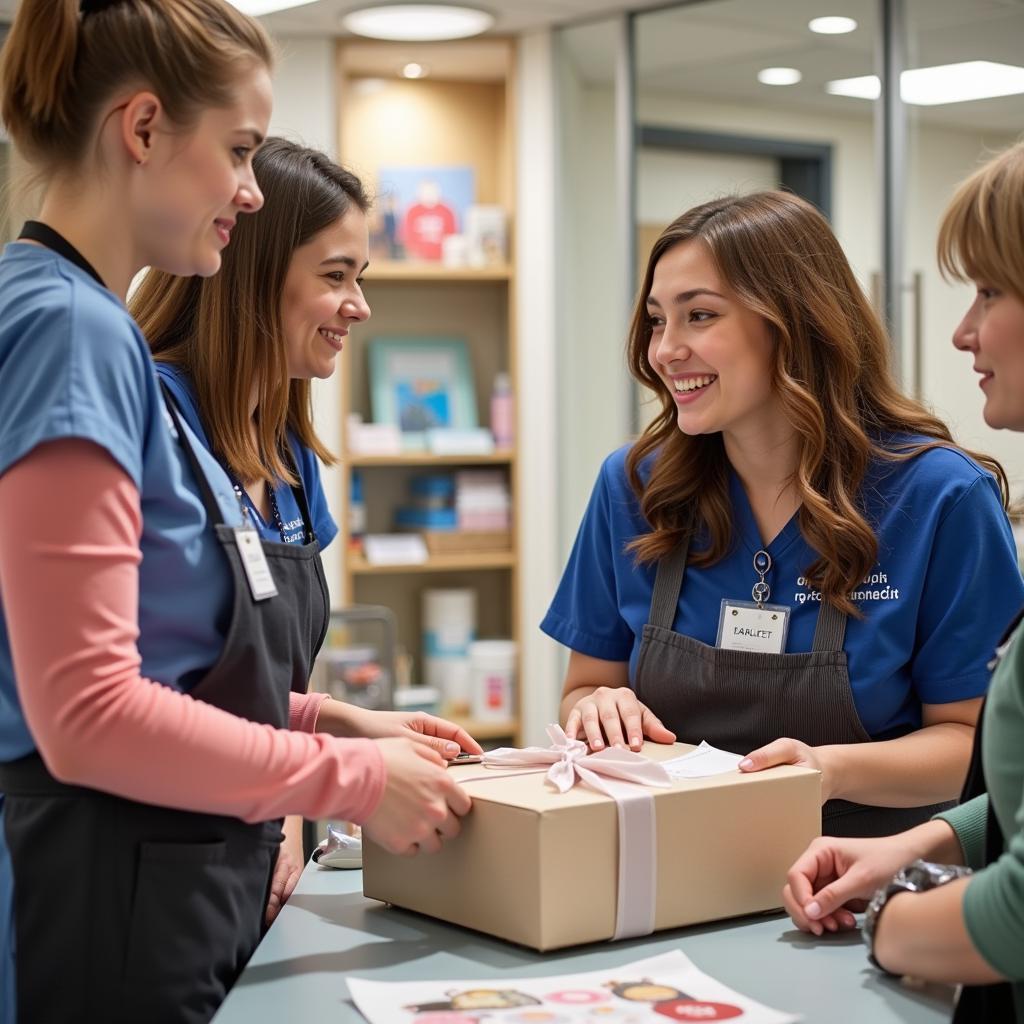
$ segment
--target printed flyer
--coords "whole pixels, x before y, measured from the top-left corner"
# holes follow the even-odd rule
[[[610,969],[567,976],[520,979],[506,977],[495,980],[388,982],[352,978],[346,979],[354,1003],[371,1024],[589,1024],[664,1024],[668,1021],[736,1021],[742,1024],[788,1024],[801,1018],[767,1007],[731,990],[699,970],[681,951],[676,951]]]

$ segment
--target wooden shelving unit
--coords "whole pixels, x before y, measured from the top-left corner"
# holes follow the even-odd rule
[[[344,459],[345,464],[353,468],[382,467],[430,467],[435,468],[469,466],[499,466],[511,464],[515,459],[515,453],[508,449],[487,454],[471,455],[439,455],[423,452],[414,452],[391,455],[373,455],[347,454]]]
[[[413,263],[382,261],[373,261],[366,274],[373,280],[417,282],[422,281],[437,283],[457,284],[470,282],[509,281],[513,274],[512,268],[507,264],[477,267],[453,267],[432,263]]]
[[[360,555],[350,555],[347,562],[348,571],[353,575],[396,575],[476,570],[510,569],[515,565],[515,553],[510,552],[478,553],[459,555],[433,555],[426,562],[410,564],[372,564]]]
[[[464,338],[470,355],[479,424],[488,425],[491,387],[499,370],[516,379],[514,225],[514,42],[500,38],[415,46],[343,40],[337,49],[340,159],[376,189],[381,167],[469,166],[474,170],[476,203],[501,206],[507,216],[508,260],[492,265],[453,267],[431,262],[395,262],[372,252],[363,287],[372,310],[371,320],[350,334],[340,377],[342,422],[352,411],[372,420],[366,349],[371,338],[432,336]],[[477,593],[477,637],[521,639],[518,615],[518,534],[514,511],[510,551],[438,555],[415,565],[371,565],[349,541],[349,470],[360,470],[370,533],[391,532],[394,508],[405,499],[411,479],[420,474],[476,467],[507,471],[514,510],[517,504],[518,455],[515,448],[482,455],[437,455],[427,452],[375,455],[346,452],[340,542],[345,548],[340,592],[345,603],[384,605],[397,617],[399,642],[413,657],[413,682],[422,681],[421,617],[422,591],[430,587],[473,587]],[[508,722],[458,720],[481,741],[519,742],[518,684],[517,714]],[[398,68],[414,58],[432,69],[430,77],[412,81],[399,77]]]

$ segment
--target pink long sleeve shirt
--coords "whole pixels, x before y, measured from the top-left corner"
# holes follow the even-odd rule
[[[141,675],[137,620],[141,522],[139,494],[129,475],[100,447],[86,440],[66,439],[42,444],[0,477],[0,594],[10,640],[18,696],[40,755],[57,779],[152,804],[234,816],[253,822],[290,814],[365,822],[379,805],[386,779],[384,761],[374,741],[312,734],[323,696],[291,694],[289,731],[249,722]]]

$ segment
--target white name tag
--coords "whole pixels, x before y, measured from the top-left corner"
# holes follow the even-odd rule
[[[721,649],[780,654],[785,651],[790,609],[782,606],[765,604],[759,608],[756,603],[722,599],[717,645]]]
[[[278,592],[263,550],[257,531],[250,527],[235,527],[234,534],[242,565],[245,572],[253,599],[258,601],[277,596]]]

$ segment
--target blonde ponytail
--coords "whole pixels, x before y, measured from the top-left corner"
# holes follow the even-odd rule
[[[133,82],[155,91],[172,121],[187,128],[205,108],[229,105],[239,76],[254,65],[272,66],[272,47],[261,25],[222,0],[118,0],[80,4],[75,0],[22,0],[0,59],[0,114],[16,147],[44,176],[60,168],[77,167],[90,149],[102,108],[118,90]]]

